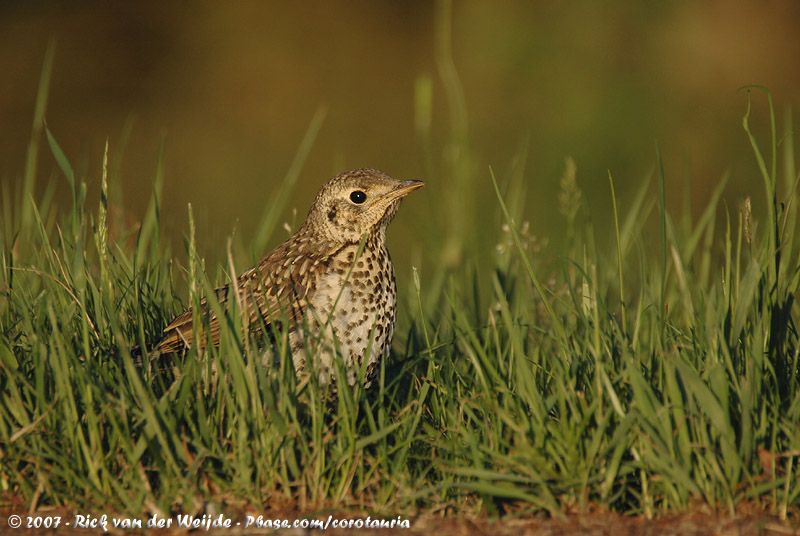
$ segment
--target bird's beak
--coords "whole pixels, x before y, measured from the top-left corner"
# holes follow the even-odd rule
[[[399,199],[416,190],[424,186],[425,182],[414,180],[410,180],[406,181],[400,181],[400,186],[387,194],[380,200],[384,201],[392,201]]]

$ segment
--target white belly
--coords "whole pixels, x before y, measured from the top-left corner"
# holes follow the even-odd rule
[[[294,365],[298,374],[304,371],[318,374],[319,386],[327,386],[336,375],[336,366],[333,359],[342,359],[340,366],[347,372],[347,383],[352,387],[360,376],[366,378],[365,387],[369,386],[371,373],[388,350],[393,331],[395,302],[393,274],[390,282],[378,286],[368,278],[355,277],[355,271],[349,275],[332,272],[320,278],[316,291],[305,313],[304,323],[291,333],[290,338]]]

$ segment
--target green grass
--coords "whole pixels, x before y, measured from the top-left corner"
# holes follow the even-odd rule
[[[597,507],[647,516],[704,505],[727,512],[753,502],[782,517],[800,505],[800,401],[796,294],[800,280],[797,182],[790,119],[779,139],[772,111],[772,135],[764,153],[748,128],[749,105],[743,122],[761,172],[767,212],[761,216],[725,204],[723,180],[696,223],[687,213],[676,220],[666,212],[664,169],[657,155],[656,201],[647,197],[654,181],[647,179],[628,206],[618,206],[613,177],[608,177],[613,201],[612,253],[604,253],[584,204],[572,161],[568,161],[560,193],[567,239],[564,261],[552,271],[535,255],[536,243],[523,224],[525,171],[522,163],[498,181],[493,172],[475,173],[473,179],[495,182],[498,217],[508,225],[493,237],[500,246],[490,269],[482,269],[463,250],[464,238],[479,231],[463,227],[428,241],[444,251],[441,259],[402,290],[392,363],[383,366],[374,389],[345,391],[333,405],[327,402],[313,381],[297,381],[289,364],[264,368],[256,340],[242,336],[235,303],[215,309],[228,320],[221,327],[221,345],[200,355],[192,349],[168,370],[135,367],[128,349],[156,340],[169,319],[214,288],[196,251],[191,209],[187,268],[177,266],[161,231],[159,199],[163,178],[163,152],[157,163],[151,204],[141,224],[129,229],[109,221],[109,190],[119,186],[104,170],[100,206],[88,206],[86,184],[78,180],[43,120],[51,59],[47,59],[24,184],[15,192],[3,189],[2,258],[0,265],[0,491],[21,495],[30,503],[131,512],[197,513],[209,501],[225,506],[294,504],[297,509],[356,509],[390,516],[420,512],[522,515],[542,510],[554,514]],[[52,188],[33,196],[41,132],[72,190],[71,207],[56,206]],[[279,198],[284,203],[323,116],[317,114]],[[283,206],[272,206],[256,237],[262,246],[269,241]],[[446,162],[451,179],[474,172],[468,162]],[[240,269],[229,251],[213,283]],[[466,147],[465,123],[454,130],[453,145]],[[422,107],[430,102],[424,79],[417,88]]]

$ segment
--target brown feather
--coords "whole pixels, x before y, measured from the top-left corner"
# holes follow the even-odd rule
[[[274,320],[286,318],[291,324],[298,321],[310,298],[309,294],[315,291],[310,278],[304,276],[308,267],[318,265],[340,248],[334,246],[312,249],[309,241],[303,239],[303,235],[299,233],[282,244],[259,262],[257,267],[249,269],[237,278],[237,284],[247,308],[251,325],[256,329],[260,314],[268,327]],[[165,336],[156,348],[163,354],[177,352],[194,343],[193,311],[191,307],[172,321],[164,330]],[[208,314],[209,337],[203,333],[202,326],[198,330],[200,348],[205,347],[209,338],[215,346],[219,344],[219,322],[214,311],[207,312],[207,299],[201,301],[202,315]],[[216,300],[222,305],[226,304],[231,285],[215,288]]]

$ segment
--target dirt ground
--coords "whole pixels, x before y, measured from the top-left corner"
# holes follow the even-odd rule
[[[294,528],[275,530],[268,528],[259,529],[236,527],[207,530],[200,528],[189,531],[185,529],[138,529],[130,530],[109,528],[107,533],[101,529],[79,528],[40,529],[10,528],[7,521],[8,515],[4,508],[0,522],[0,534],[57,534],[76,536],[107,534],[135,534],[150,533],[167,535],[188,533],[235,536],[247,534],[279,534],[290,536],[328,534],[332,536],[381,535],[406,534],[410,535],[465,536],[509,536],[513,535],[562,536],[744,536],[767,535],[771,536],[800,535],[800,527],[765,516],[761,517],[755,516],[729,518],[706,515],[681,515],[652,520],[612,515],[571,516],[564,520],[552,519],[478,520],[454,520],[424,517],[410,520],[410,529],[396,528],[373,529],[369,528],[333,529],[326,530]],[[55,515],[50,511],[37,513],[41,515]]]
[[[186,533],[235,536],[247,534],[280,534],[290,536],[329,534],[333,536],[405,534],[409,535],[464,536],[513,536],[522,535],[551,536],[748,536],[764,535],[775,536],[793,535],[800,536],[800,519],[783,521],[765,512],[746,507],[742,513],[732,516],[703,513],[682,513],[649,520],[642,517],[633,517],[610,513],[594,513],[582,515],[569,515],[562,519],[552,518],[544,515],[517,519],[485,519],[449,518],[427,514],[411,517],[398,516],[395,520],[407,521],[408,527],[380,528],[364,526],[367,516],[351,512],[327,515],[313,514],[307,519],[347,521],[353,524],[353,528],[289,528],[277,530],[269,526],[244,528],[247,520],[243,514],[230,514],[230,527],[224,528],[205,527],[202,523],[195,529],[177,528],[177,515],[170,516],[171,528],[146,528],[148,516],[142,516],[143,528],[114,528],[109,518],[107,528],[75,528],[76,516],[82,514],[71,508],[43,507],[31,514],[20,497],[0,493],[0,535],[60,534],[66,536],[77,536],[107,534],[156,534],[165,536]],[[58,528],[28,527],[37,517],[54,519],[59,515],[61,524]],[[265,516],[271,522],[277,519],[291,521],[304,519],[303,514],[295,511]],[[207,515],[203,522],[219,518],[219,514]],[[91,521],[99,514],[83,514]],[[13,525],[18,519],[22,526],[14,529]]]
[[[800,535],[800,527],[777,521],[768,517],[727,518],[705,515],[682,515],[653,520],[620,516],[612,514],[594,514],[586,516],[569,516],[566,520],[550,519],[527,519],[492,521],[485,520],[477,521],[418,520],[412,527],[410,534],[428,534],[435,533],[441,536],[460,535],[491,535],[504,536],[509,535],[566,536],[666,536],[702,536]],[[355,532],[342,532],[341,534],[355,534]]]

